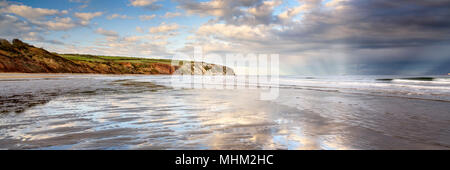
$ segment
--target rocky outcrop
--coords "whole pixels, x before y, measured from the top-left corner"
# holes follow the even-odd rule
[[[53,53],[51,53],[41,48],[34,47],[19,40],[15,39],[11,42],[0,38],[0,72],[11,72],[34,73],[85,73],[108,74],[164,74],[168,75],[175,74],[200,74],[205,75],[230,74],[234,75],[232,69],[212,64],[195,63],[192,68],[190,64],[186,64],[179,66],[164,63],[154,62],[145,62],[141,63],[131,62],[106,62],[84,61],[70,60]],[[190,62],[183,62],[186,63],[192,63]]]
[[[177,69],[174,74],[181,75],[235,75],[234,71],[231,68],[219,65],[212,64],[200,62],[189,62],[184,64]]]

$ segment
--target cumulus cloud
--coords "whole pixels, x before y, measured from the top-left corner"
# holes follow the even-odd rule
[[[108,16],[107,15],[107,19],[111,20],[114,19],[118,18],[123,19],[131,19],[132,17],[125,15],[117,14],[113,14]]]
[[[193,13],[203,15],[210,15],[214,16],[221,17],[232,15],[237,15],[241,13],[239,8],[244,7],[248,7],[253,6],[261,2],[260,0],[231,1],[223,0],[214,0],[203,2],[199,2],[192,0],[182,0],[184,1],[179,1],[180,5],[180,9],[181,8],[185,9],[188,13]]]
[[[31,21],[36,21],[46,16],[50,16],[60,14],[66,14],[69,12],[67,11],[62,11],[51,9],[38,8],[34,8],[24,5],[17,5],[14,4],[10,5],[5,5],[3,9],[2,7],[0,10],[0,13],[11,13],[25,18]]]
[[[48,35],[55,31],[68,31],[77,27],[89,26],[90,20],[103,14],[101,12],[89,13],[77,13],[70,15],[68,10],[62,10],[42,8],[37,8],[13,2],[5,1],[0,1],[0,26],[0,36],[9,39],[17,38],[29,41],[33,41],[38,45],[46,44],[59,45],[66,45],[60,40],[50,39]],[[78,1],[73,0],[70,2],[83,3],[88,3],[88,0]]]
[[[141,57],[168,57],[174,54],[166,47],[170,46],[169,38],[176,36],[175,32],[171,32],[172,28],[167,28],[159,27],[161,28],[158,33],[151,33],[149,32],[145,33],[141,27],[136,27],[136,31],[141,31],[142,35],[129,35],[123,36],[119,35],[116,31],[108,30],[102,28],[98,28],[95,32],[104,36],[104,38],[99,40],[95,42],[95,46],[88,49],[86,53],[94,54],[111,55],[117,56],[118,55],[129,56],[131,55]],[[164,23],[159,26],[174,25],[172,24],[164,24]],[[78,49],[83,47],[71,47]]]
[[[28,22],[24,21],[23,21],[14,16],[6,14],[7,15],[0,15],[0,26],[1,24],[0,31],[0,35],[4,36],[5,38],[24,37],[30,32],[34,29],[32,27]]]
[[[281,13],[277,15],[277,18],[279,22],[285,22],[282,24],[290,24],[287,22],[291,22],[294,17],[298,16],[298,14],[303,13],[313,12],[314,10],[315,9],[320,8],[321,4],[322,4],[322,0],[301,0],[299,6],[291,7],[287,9]],[[325,4],[330,6],[331,5],[333,6],[339,4],[344,1],[347,1],[345,0],[332,0]]]
[[[130,0],[130,5],[136,7],[141,7],[151,10],[156,10],[162,7],[161,5],[157,4],[154,3],[158,1],[159,0]]]
[[[8,5],[8,2],[6,1],[0,1],[0,7],[3,7]]]
[[[161,25],[155,27],[151,27],[149,30],[150,33],[167,33],[175,31],[179,29],[179,25],[175,23],[167,24],[166,23],[162,23]]]
[[[167,46],[169,43],[167,40],[168,36],[163,36],[153,35],[145,34],[147,35],[138,36],[134,35],[130,36],[118,37],[105,37],[105,39],[97,42],[95,47],[89,47],[90,49],[88,53],[92,54],[115,55],[113,56],[121,55],[126,56],[130,56],[131,53],[133,56],[146,57],[166,57],[172,55],[172,54],[168,52]]]
[[[450,22],[444,16],[450,14],[448,10],[450,6],[450,2],[440,1],[428,2],[402,0],[394,2],[383,0],[374,2],[366,0],[356,1],[336,1],[333,10],[322,10],[318,7],[313,9],[312,13],[306,13],[302,22],[292,25],[292,29],[288,29],[278,33],[278,35],[286,39],[295,40],[288,37],[303,37],[295,41],[300,42],[315,42],[341,44],[349,45],[358,48],[373,48],[413,46],[418,46],[425,45],[431,42],[436,42],[450,38],[447,28],[450,27]],[[408,6],[416,6],[412,9]]]
[[[61,17],[68,14],[68,10],[60,10],[41,8],[34,8],[29,6],[18,4],[12,4],[7,1],[2,1],[0,4],[0,18],[1,22],[0,35],[5,38],[20,38],[25,40],[34,41],[39,41],[48,43],[61,45],[62,43],[59,41],[46,39],[42,34],[51,31],[55,31],[68,30],[73,28],[78,25],[69,17]]]
[[[42,43],[46,43],[54,45],[64,45],[64,43],[60,41],[56,40],[53,40],[45,38],[39,30],[34,29],[32,25],[29,23],[25,21],[23,21],[14,16],[8,15],[9,14],[5,15],[0,15],[0,25],[2,25],[0,28],[0,36],[7,39],[20,38],[27,41],[37,41]]]
[[[167,35],[158,35],[144,34],[146,35],[115,36],[114,31],[102,29],[97,29],[96,32],[105,34],[104,38],[96,41],[91,45],[87,46],[74,44],[67,45],[53,50],[57,52],[69,53],[92,54],[106,55],[115,56],[124,56],[147,57],[153,57],[155,58],[168,57],[172,55],[166,47],[171,44],[166,40],[171,36]],[[111,34],[111,37],[106,35]]]
[[[230,24],[240,25],[243,24],[250,24],[254,25],[263,24],[269,24],[275,21],[276,19],[272,14],[275,7],[279,6],[283,2],[280,0],[265,1],[263,0],[240,0],[236,1],[220,0],[214,0],[203,2],[199,2],[192,0],[179,0],[180,5],[179,8],[186,10],[188,14],[197,14],[203,16],[216,16],[219,20],[223,20]]]
[[[170,18],[177,17],[183,15],[179,12],[172,12],[174,13],[170,12],[166,12],[164,16],[161,17],[166,18]]]
[[[447,55],[450,51],[450,2],[443,0],[426,1],[414,0],[295,0],[299,3],[281,0],[177,0],[179,5],[177,9],[169,9],[181,12],[165,12],[157,20],[170,18],[186,14],[191,17],[206,16],[211,19],[199,26],[194,24],[189,32],[189,39],[179,51],[192,51],[193,46],[202,46],[207,52],[228,53],[232,52],[253,53],[280,53],[281,61],[288,73],[353,74],[399,74],[413,70],[420,74],[450,72],[450,59]],[[12,3],[0,0],[0,36],[42,41],[58,44],[58,42],[44,39],[46,33],[53,31],[65,31],[78,27],[88,26],[94,17],[102,16],[103,12],[86,13],[63,10],[35,8],[18,3]],[[173,47],[168,39],[177,35],[182,26],[175,23],[164,23],[150,28],[133,26],[140,35],[121,36],[115,31],[99,28],[94,31],[104,36],[92,49],[98,52],[146,55],[168,55],[167,50]],[[128,6],[150,9],[159,9],[158,0],[128,0]],[[143,21],[155,19],[157,15],[151,14],[133,16]],[[119,14],[110,14],[107,19],[124,19],[130,16]],[[69,0],[73,2],[88,2],[83,0]]]
[[[131,5],[134,6],[147,6],[151,5],[158,0],[130,0]]]
[[[95,32],[102,35],[109,37],[117,37],[119,36],[117,32],[109,30],[106,30],[102,28],[98,28]]]
[[[202,36],[208,36],[212,35],[216,38],[224,40],[256,40],[265,38],[267,36],[266,33],[267,32],[266,27],[262,26],[258,26],[254,27],[245,25],[239,26],[223,24],[214,24],[210,25],[204,25],[200,27],[197,31],[197,35]]]
[[[57,17],[55,19],[48,21],[42,22],[38,22],[34,23],[37,24],[47,28],[48,30],[59,31],[64,30],[68,30],[73,28],[77,26],[78,25],[74,22],[73,22],[72,18],[68,17],[63,18]]]
[[[76,17],[80,19],[80,24],[86,26],[87,24],[88,26],[90,22],[93,18],[98,17],[104,14],[102,13],[104,12],[96,12],[88,13],[90,12],[85,13],[77,12],[73,15]]]
[[[141,21],[145,21],[150,20],[155,18],[157,16],[154,14],[152,15],[140,15],[139,18]]]
[[[74,3],[80,3],[81,5],[77,8],[82,9],[87,8],[89,3],[90,3],[90,0],[69,0],[69,2]]]
[[[78,26],[87,26],[92,18],[102,15],[102,12],[88,13],[76,13],[73,15],[81,20],[76,21],[69,17],[61,17],[70,13],[66,10],[61,10],[41,8],[35,8],[28,6],[24,5],[10,4],[6,1],[3,1],[0,7],[0,14],[11,14],[25,18],[27,23],[29,24],[29,27],[39,27],[40,31],[44,30],[59,31],[64,30],[68,30],[74,28]]]
[[[89,0],[69,0],[69,2],[78,3],[88,3],[91,1]]]
[[[450,64],[448,56],[435,54],[433,59],[430,58],[429,48],[439,51],[450,51],[449,46],[439,44],[450,44],[450,22],[447,18],[450,14],[450,1],[427,1],[405,0],[394,1],[384,0],[373,1],[367,0],[335,0],[324,2],[320,0],[300,0],[298,6],[292,6],[283,10],[279,13],[274,13],[274,8],[281,4],[277,1],[258,1],[254,0],[232,1],[211,0],[204,2],[189,1],[181,2],[180,7],[192,14],[216,16],[215,22],[209,22],[198,28],[193,42],[187,44],[181,51],[186,51],[195,46],[201,46],[209,52],[227,53],[232,52],[273,53],[279,53],[282,60],[291,73],[350,74],[401,74],[412,67],[416,68],[415,73],[426,74],[436,73],[436,69],[428,67],[431,65],[443,65],[437,62]],[[448,70],[441,70],[440,74],[450,71]]]
[[[137,28],[136,26],[136,31],[140,33],[144,33],[144,29],[138,26]]]

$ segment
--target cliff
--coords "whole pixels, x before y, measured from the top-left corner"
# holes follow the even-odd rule
[[[184,61],[179,61],[173,62],[167,59],[151,59],[127,57],[96,56],[92,55],[64,54],[59,54],[51,53],[42,48],[38,48],[16,39],[11,42],[0,38],[0,72],[44,73],[85,73],[108,74],[163,74],[167,75],[176,74],[194,74],[217,75],[234,75],[233,69],[213,64]]]
[[[192,75],[235,75],[234,71],[230,68],[224,66],[206,63],[198,62],[188,62],[188,63],[178,67],[174,73],[174,74],[181,75],[191,74]]]

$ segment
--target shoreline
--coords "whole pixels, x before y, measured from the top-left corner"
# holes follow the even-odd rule
[[[30,73],[10,72],[0,72],[0,80],[3,79],[16,79],[21,78],[25,79],[30,78],[60,78],[75,75],[81,75],[100,76],[166,76],[168,75],[160,74],[107,74],[87,73]]]
[[[81,76],[85,75],[92,76],[118,76],[116,77],[125,76],[170,76],[179,75],[177,74],[109,74],[89,73],[31,73],[11,72],[0,72],[0,80],[7,79],[18,79],[39,78],[62,78],[70,76]],[[237,75],[232,75],[235,76]]]
[[[18,78],[22,79],[33,78],[57,78],[64,77],[66,76],[60,75],[50,75],[53,73],[0,73],[0,79],[18,79]]]

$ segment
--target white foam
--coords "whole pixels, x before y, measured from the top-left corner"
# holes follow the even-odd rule
[[[395,79],[391,82],[402,83],[407,83],[424,84],[446,84],[450,85],[450,81],[446,79],[436,79],[432,81],[425,81],[415,80],[399,79]]]

